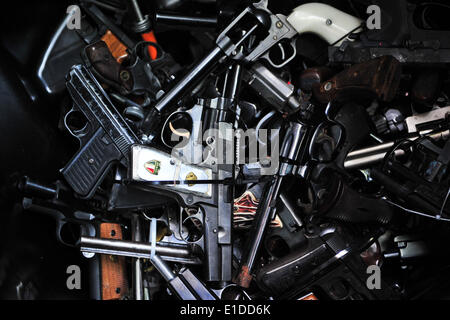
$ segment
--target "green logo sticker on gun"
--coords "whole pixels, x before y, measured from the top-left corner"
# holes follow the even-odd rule
[[[144,164],[145,169],[150,173],[156,175],[158,175],[158,173],[160,169],[160,161],[156,160],[150,160]]]

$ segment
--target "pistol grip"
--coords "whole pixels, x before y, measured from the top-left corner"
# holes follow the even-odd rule
[[[83,198],[90,198],[93,194],[98,186],[102,181],[113,162],[121,159],[122,155],[115,145],[101,127],[100,127],[88,141],[85,145],[82,145],[80,150],[61,171],[66,180],[76,193]]]

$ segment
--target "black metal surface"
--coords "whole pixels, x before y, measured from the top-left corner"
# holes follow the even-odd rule
[[[203,28],[216,29],[218,25],[218,21],[217,17],[194,16],[184,15],[177,13],[172,13],[156,12],[155,16],[155,20],[156,24],[167,26],[171,26],[177,29],[186,27]]]

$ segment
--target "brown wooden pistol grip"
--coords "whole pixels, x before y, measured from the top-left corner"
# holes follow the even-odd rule
[[[126,272],[126,264],[125,257],[101,254],[101,276],[102,296],[102,300],[113,300],[120,299],[128,292],[128,284]],[[122,232],[120,224],[106,223],[102,223],[100,226],[100,237],[107,239],[115,239],[122,240]]]
[[[398,89],[402,72],[401,64],[398,60],[391,56],[385,56],[362,63],[357,64],[345,70],[314,88],[314,95],[317,100],[322,103],[326,103],[334,101],[353,101],[359,98],[365,98],[369,96],[380,99],[381,101],[388,102],[394,98]]]

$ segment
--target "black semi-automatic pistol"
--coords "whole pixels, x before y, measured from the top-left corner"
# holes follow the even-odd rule
[[[64,123],[69,132],[80,140],[80,150],[61,171],[66,180],[76,193],[82,198],[90,198],[107,173],[112,164],[120,161],[124,166],[128,165],[130,146],[140,142],[121,115],[115,108],[103,89],[87,68],[82,65],[76,65],[70,70],[66,86],[73,100],[73,109],[65,116]]]

